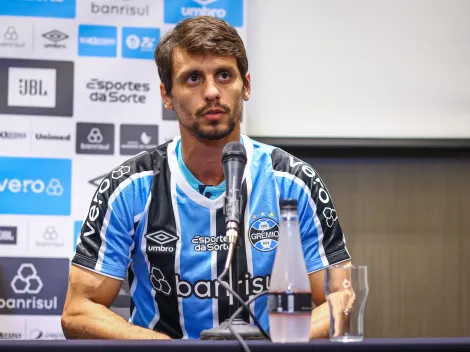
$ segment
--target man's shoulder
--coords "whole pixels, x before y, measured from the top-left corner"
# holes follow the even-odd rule
[[[265,143],[250,139],[253,144],[254,153],[258,155],[258,158],[263,158],[264,156],[268,156],[271,163],[274,171],[285,172],[294,172],[294,169],[297,169],[297,166],[301,166],[310,167],[307,162],[299,158],[279,147],[275,146]]]
[[[149,183],[142,180],[144,179],[153,178],[154,175],[158,173],[164,164],[167,158],[167,151],[168,145],[172,142],[171,140],[152,149],[143,151],[124,161],[112,169],[101,182],[108,182],[111,190],[118,188],[123,188],[132,183],[143,186]]]
[[[319,177],[313,166],[306,161],[290,153],[279,147],[274,146],[251,139],[253,143],[254,149],[261,160],[264,156],[268,156],[274,174],[285,181],[290,179],[290,182],[296,182],[304,184],[309,184]]]
[[[171,140],[159,145],[155,148],[143,151],[126,160],[118,166],[127,166],[135,172],[154,171],[158,168],[162,161],[167,158],[167,154],[168,146],[173,140]]]

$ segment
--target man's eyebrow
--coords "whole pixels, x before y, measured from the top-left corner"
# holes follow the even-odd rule
[[[216,72],[227,71],[233,72],[236,71],[236,68],[232,66],[227,66],[223,65],[225,66],[221,66],[216,69]]]
[[[178,75],[178,77],[180,77],[184,78],[190,75],[196,74],[197,75],[202,75],[203,73],[203,71],[199,69],[196,69],[190,68],[180,72]],[[217,72],[228,71],[234,73],[232,72],[236,72],[236,68],[231,66],[225,65],[224,65],[216,68],[215,70],[216,74]]]
[[[183,71],[178,74],[178,77],[180,77],[184,78],[190,75],[197,74],[201,75],[202,73],[202,71],[198,69],[194,69],[190,68]]]

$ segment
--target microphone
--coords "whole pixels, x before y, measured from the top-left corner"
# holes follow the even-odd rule
[[[258,326],[261,327],[256,317],[249,307],[240,296],[239,283],[239,246],[237,249],[233,266],[231,264],[237,242],[239,226],[241,221],[241,190],[243,174],[247,161],[246,151],[243,145],[238,142],[229,142],[224,148],[222,155],[222,161],[226,187],[224,210],[226,229],[226,236],[228,237],[229,245],[225,266],[223,271],[217,278],[217,282],[224,287],[230,292],[229,314],[230,318],[214,328],[202,331],[199,337],[203,340],[233,340],[234,337],[240,341],[242,336],[249,339],[263,339],[263,336],[269,339],[269,335],[263,330],[263,335],[259,328],[255,327],[244,321],[239,316],[241,311],[238,307],[240,302],[249,313]],[[229,271],[229,283],[222,280]],[[232,301],[234,296],[237,301]]]
[[[226,183],[226,191],[224,211],[226,227],[226,235],[228,236],[229,246],[225,268],[228,269],[230,265],[235,245],[237,240],[240,221],[240,212],[241,190],[242,180],[244,171],[247,161],[246,151],[243,145],[239,142],[229,142],[224,148],[222,155],[222,160],[224,175]]]

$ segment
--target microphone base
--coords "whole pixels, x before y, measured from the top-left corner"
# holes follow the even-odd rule
[[[229,328],[229,322],[230,321],[226,320],[218,326],[207,330],[203,330],[200,335],[200,340],[236,340],[235,336],[231,332]],[[264,340],[265,338],[257,327],[251,325],[240,319],[235,319],[232,324],[232,329],[238,333],[244,340]]]

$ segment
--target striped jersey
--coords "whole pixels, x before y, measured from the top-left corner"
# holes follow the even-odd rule
[[[104,275],[122,280],[128,278],[131,292],[130,323],[161,332],[173,338],[199,338],[200,332],[218,325],[228,318],[230,294],[215,280],[223,272],[228,246],[225,236],[225,222],[223,210],[225,192],[214,198],[207,195],[187,177],[178,160],[178,148],[181,141],[179,137],[154,149],[141,153],[119,165],[104,178],[96,190],[83,225],[72,263]],[[269,288],[271,273],[279,237],[279,199],[297,198],[302,245],[306,266],[309,273],[319,270],[329,265],[350,259],[345,240],[331,197],[321,178],[310,165],[278,148],[257,142],[242,134],[241,138],[247,152],[247,165],[244,172],[242,187],[242,222],[239,239],[241,243],[239,261],[239,292],[244,299]],[[268,331],[267,296],[262,296],[252,306],[254,313],[264,328]],[[242,318],[250,323],[249,314],[243,313]]]

